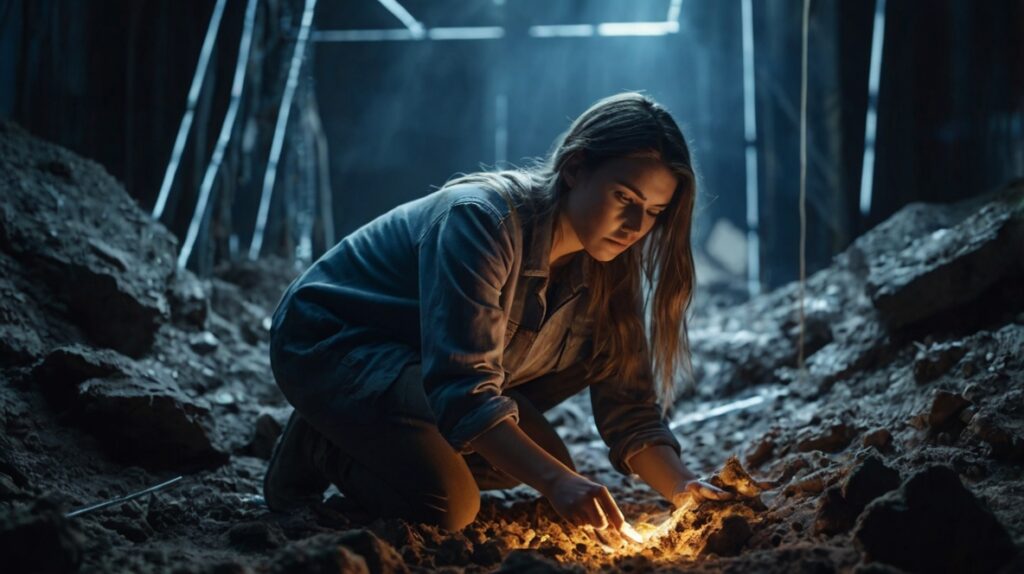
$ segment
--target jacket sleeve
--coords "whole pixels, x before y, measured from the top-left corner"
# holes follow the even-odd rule
[[[630,381],[614,377],[590,384],[590,393],[595,422],[602,439],[610,448],[609,459],[613,467],[621,473],[628,475],[633,473],[627,462],[633,455],[650,446],[666,445],[681,453],[680,445],[663,418],[655,393],[653,379],[648,369],[644,369],[644,375]]]
[[[428,227],[421,240],[419,256],[420,284],[421,348],[424,385],[440,431],[458,452],[470,452],[469,442],[509,417],[518,423],[518,411],[515,401],[501,393],[505,377],[502,361],[507,316],[502,304],[502,291],[510,277],[514,258],[514,248],[506,223],[492,206],[472,201],[462,201],[452,205]]]

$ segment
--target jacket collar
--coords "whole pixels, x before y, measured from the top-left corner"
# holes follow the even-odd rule
[[[546,209],[542,207],[537,211],[526,210],[522,215],[526,221],[523,232],[524,246],[523,244],[524,256],[520,276],[550,278],[550,254],[555,222],[558,216],[558,209]],[[588,277],[586,271],[586,261],[590,256],[584,251],[580,251],[574,255],[568,263],[569,278],[573,292],[588,286]]]

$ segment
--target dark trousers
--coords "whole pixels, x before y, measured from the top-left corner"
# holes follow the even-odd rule
[[[435,524],[451,530],[457,530],[472,522],[479,509],[481,490],[509,488],[518,485],[519,481],[495,468],[478,454],[461,455],[443,438],[434,421],[424,393],[419,363],[406,367],[383,398],[385,414],[373,423],[363,424],[340,421],[324,412],[309,415],[298,413],[312,426],[314,463],[344,495],[375,515]],[[540,378],[504,392],[518,403],[520,428],[541,447],[571,468],[575,468],[566,446],[542,413],[582,389],[584,382],[581,369],[574,368]]]

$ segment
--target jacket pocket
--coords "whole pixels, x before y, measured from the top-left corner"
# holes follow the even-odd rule
[[[567,338],[556,368],[560,371],[588,358],[591,353],[592,345],[591,341],[593,326],[592,320],[581,313],[577,313],[570,324]]]

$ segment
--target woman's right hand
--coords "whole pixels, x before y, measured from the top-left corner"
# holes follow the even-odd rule
[[[497,468],[533,487],[549,500],[560,515],[575,525],[592,525],[600,530],[609,526],[621,532],[625,520],[607,488],[580,475],[539,446],[512,419],[506,419],[472,441],[471,447]]]
[[[572,471],[567,471],[556,479],[544,495],[564,519],[577,526],[590,525],[598,529],[604,529],[610,526],[617,531],[621,530],[625,520],[609,491],[605,486],[590,480]]]

